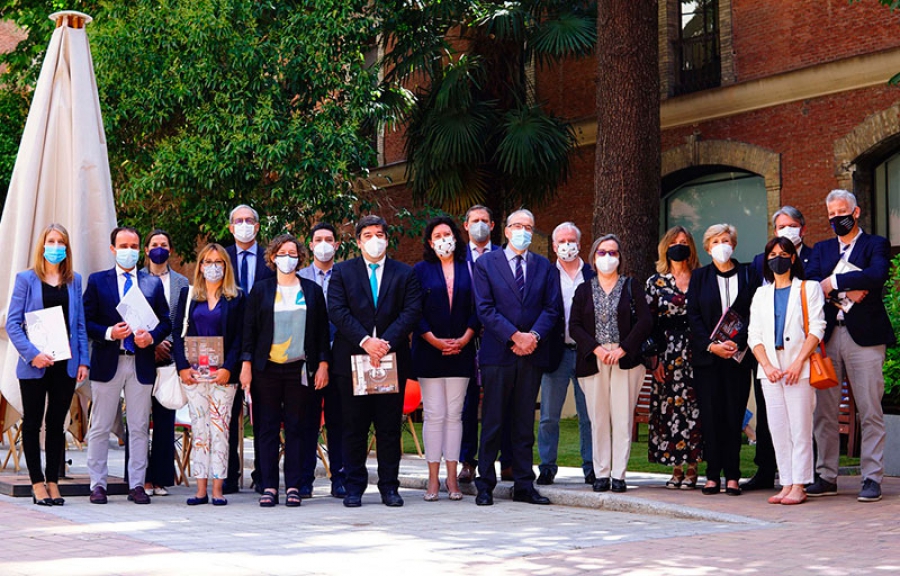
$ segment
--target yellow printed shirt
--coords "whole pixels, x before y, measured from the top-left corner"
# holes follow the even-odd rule
[[[274,307],[274,316],[273,339],[269,355],[269,360],[274,363],[285,364],[305,359],[305,334],[307,310],[306,300],[299,284],[295,286],[278,286],[276,291]]]

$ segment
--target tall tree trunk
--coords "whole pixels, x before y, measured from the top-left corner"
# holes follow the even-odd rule
[[[621,239],[625,273],[644,281],[652,272],[658,240],[660,187],[660,137],[658,49],[658,3],[650,0],[598,0],[598,66],[597,105],[598,127],[595,164],[593,232],[595,236],[606,233],[616,233]]]

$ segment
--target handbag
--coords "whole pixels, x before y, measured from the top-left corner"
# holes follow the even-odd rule
[[[182,383],[176,367],[174,363],[169,365],[158,367],[152,394],[162,406],[172,410],[177,410],[183,407],[187,402],[187,397],[182,387]],[[189,305],[191,300],[193,288],[189,286],[186,302],[182,333],[182,340],[186,335],[188,327]]]
[[[658,365],[658,356],[661,352],[659,343],[654,338],[652,334],[641,344],[639,353],[641,365],[642,363],[647,370],[654,371]],[[627,284],[627,291],[630,304],[631,326],[637,325],[637,314],[634,302],[632,288],[633,278],[629,278]]]
[[[826,354],[823,342],[820,340],[819,345],[820,351],[813,351],[809,358],[810,368],[810,385],[817,389],[827,389],[837,386],[839,382],[837,376],[836,371],[831,360]],[[801,297],[804,327],[804,334],[808,335],[809,325],[807,296],[805,290],[805,280],[801,284]]]

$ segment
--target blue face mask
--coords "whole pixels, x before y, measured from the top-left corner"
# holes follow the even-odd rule
[[[44,245],[44,257],[47,262],[54,265],[62,262],[66,257],[66,247],[62,245]]]
[[[139,257],[139,253],[138,249],[124,248],[122,249],[116,249],[116,262],[123,270],[130,270],[137,264]]]
[[[529,231],[524,229],[514,229],[511,234],[510,243],[516,250],[521,251],[527,250],[531,243],[532,239],[532,232]]]

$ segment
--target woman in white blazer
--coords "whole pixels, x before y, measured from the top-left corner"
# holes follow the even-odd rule
[[[824,297],[818,282],[804,282],[803,265],[798,256],[793,242],[785,238],[776,237],[768,242],[764,252],[766,261],[764,276],[768,283],[757,290],[752,302],[747,342],[759,362],[758,375],[761,381],[782,489],[780,493],[768,499],[769,503],[791,505],[806,501],[805,485],[813,481],[812,421],[815,404],[815,390],[809,384],[809,357],[823,337],[826,324],[823,311]],[[806,294],[809,322],[808,335],[804,330],[801,292]]]

